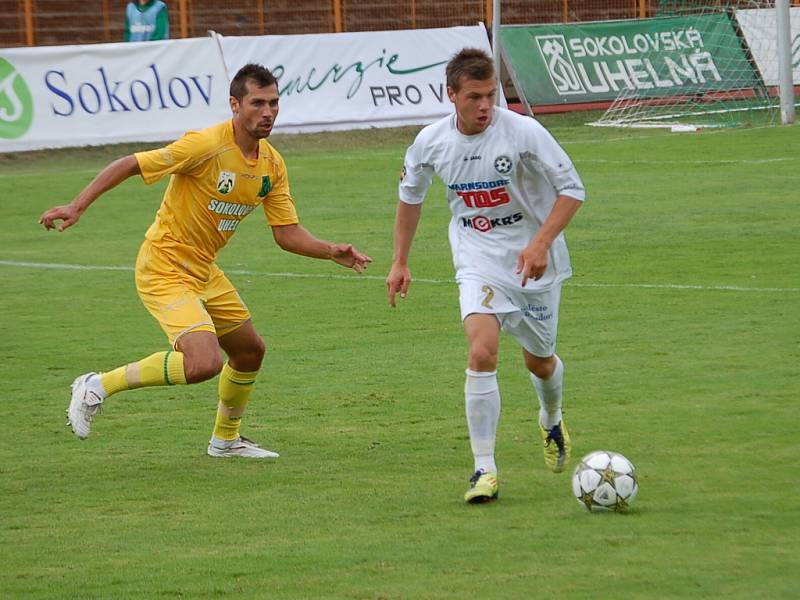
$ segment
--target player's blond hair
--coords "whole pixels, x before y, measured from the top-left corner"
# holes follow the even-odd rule
[[[456,92],[460,89],[462,80],[466,79],[482,81],[495,77],[495,67],[492,59],[484,50],[476,48],[464,48],[454,56],[448,63],[446,67],[446,84]]]

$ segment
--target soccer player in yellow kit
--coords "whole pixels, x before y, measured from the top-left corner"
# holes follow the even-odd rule
[[[87,207],[105,192],[137,173],[148,185],[169,174],[171,179],[154,222],[147,232],[136,261],[136,287],[142,301],[167,335],[172,348],[107,372],[82,374],[72,383],[72,395],[67,414],[69,426],[81,440],[89,436],[92,420],[106,397],[127,389],[202,382],[219,374],[219,401],[214,428],[207,452],[216,457],[278,458],[277,454],[240,435],[239,427],[266,349],[252,324],[249,311],[230,282],[214,260],[247,214],[262,205],[276,242],[284,250],[309,257],[330,260],[361,273],[372,259],[349,244],[337,244],[318,239],[300,225],[290,191],[285,163],[279,153],[266,141],[278,113],[279,94],[276,79],[264,66],[249,64],[238,72],[230,84],[231,120],[187,135],[162,148],[123,157],[109,164],[71,203],[47,210],[38,221],[47,229],[63,230],[75,224]],[[219,349],[227,353],[228,361],[223,364]]]

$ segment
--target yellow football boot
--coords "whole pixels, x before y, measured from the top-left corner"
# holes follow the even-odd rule
[[[548,431],[540,425],[540,432],[543,443],[543,450],[545,463],[551,471],[557,473],[563,471],[571,453],[571,443],[569,435],[563,420]]]
[[[498,496],[498,486],[496,474],[492,473],[488,473],[482,470],[477,470],[470,479],[471,486],[467,491],[464,496],[465,501],[469,503],[485,503],[495,500]]]

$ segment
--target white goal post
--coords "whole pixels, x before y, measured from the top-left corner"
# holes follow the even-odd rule
[[[665,127],[680,131],[711,127],[732,127],[752,124],[765,125],[794,122],[794,87],[800,80],[800,61],[792,59],[792,45],[800,46],[800,7],[790,9],[787,0],[756,2],[748,0],[730,0],[721,4],[702,4],[677,0],[661,0],[658,18],[679,18],[702,39],[701,47],[693,50],[690,61],[695,57],[707,67],[702,73],[671,63],[669,58],[659,61],[658,51],[643,59],[649,63],[663,65],[659,80],[665,84],[662,88],[648,90],[623,88],[602,117],[591,125],[619,127]]]
[[[776,0],[775,12],[776,16],[776,30],[779,71],[779,88],[781,119],[783,124],[793,124],[795,120],[795,103],[793,70],[794,46],[791,39],[797,40],[797,51],[800,56],[800,33],[792,39],[791,12],[789,0]]]

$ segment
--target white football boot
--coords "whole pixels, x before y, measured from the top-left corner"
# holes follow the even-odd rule
[[[250,439],[241,436],[234,440],[229,442],[224,442],[224,446],[215,445],[213,441],[209,443],[207,452],[209,456],[216,457],[233,457],[256,458],[278,458],[279,454],[262,448]]]
[[[101,410],[103,398],[87,386],[87,381],[97,373],[92,372],[77,377],[71,385],[72,394],[70,403],[67,412],[67,423],[75,434],[81,439],[86,439],[90,434],[92,418]]]

